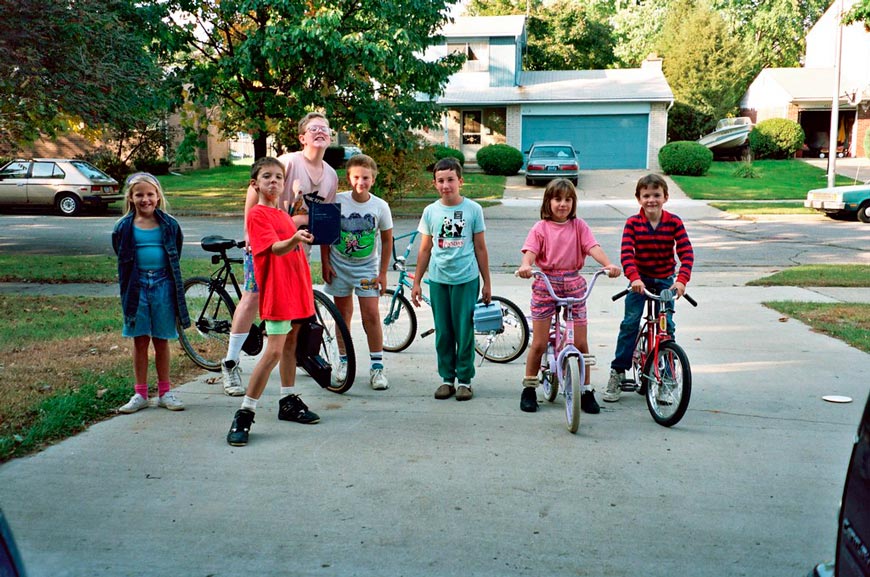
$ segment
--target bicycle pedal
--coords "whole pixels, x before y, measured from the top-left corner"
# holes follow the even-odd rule
[[[427,337],[434,333],[435,331],[435,329],[433,328],[431,329],[430,329],[421,333],[420,337],[423,338]]]
[[[624,392],[634,392],[638,390],[638,385],[634,381],[628,380],[620,382],[620,390]]]

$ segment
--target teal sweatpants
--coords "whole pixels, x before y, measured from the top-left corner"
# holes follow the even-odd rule
[[[443,382],[452,384],[456,379],[461,384],[470,384],[475,374],[474,351],[473,309],[478,299],[479,289],[479,277],[471,281],[458,285],[453,285],[430,282],[430,296],[433,312],[435,328],[435,341],[438,371]]]

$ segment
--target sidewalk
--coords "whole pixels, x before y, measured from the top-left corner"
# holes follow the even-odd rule
[[[518,410],[522,363],[482,365],[474,381],[475,399],[465,403],[432,399],[437,380],[432,339],[417,339],[406,352],[386,355],[391,388],[379,393],[366,386],[365,338],[358,320],[352,326],[359,366],[355,386],[344,396],[328,393],[303,374],[296,379],[301,395],[323,422],[309,426],[277,421],[278,375],[270,378],[247,448],[229,448],[224,438],[240,399],[223,396],[220,385],[205,382],[211,373],[177,388],[188,409],[179,414],[155,408],[111,419],[31,457],[0,466],[0,499],[31,576],[204,575],[392,576],[625,575],[718,577],[748,566],[769,577],[794,575],[833,554],[837,505],[854,432],[866,394],[870,357],[759,304],[770,299],[833,300],[835,295],[811,289],[713,286],[699,273],[691,292],[701,306],[678,308],[678,335],[691,360],[694,379],[692,401],[685,419],[672,430],[654,425],[640,396],[629,394],[597,415],[583,415],[577,436],[566,432],[562,399],[529,415]],[[598,360],[591,382],[602,391],[623,305],[609,300],[619,283],[602,279],[588,305],[590,345]],[[509,275],[495,275],[496,292],[527,308],[528,282]],[[839,406],[820,400],[826,394],[847,395],[859,401]],[[426,309],[420,309],[418,332],[432,326]],[[245,380],[255,361],[243,356]]]

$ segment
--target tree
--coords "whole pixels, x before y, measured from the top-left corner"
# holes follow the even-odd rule
[[[540,0],[472,0],[467,7],[468,14],[478,16],[512,15],[527,14],[527,51],[522,63],[526,70],[555,70],[600,69],[611,67],[616,60],[614,53],[615,42],[612,29],[608,21],[610,11],[606,4],[599,2],[579,2],[575,0],[559,0],[545,3]]]
[[[322,110],[337,129],[348,132],[361,144],[387,141],[397,147],[410,146],[409,130],[436,125],[441,113],[433,99],[442,92],[450,75],[461,67],[462,55],[448,55],[428,62],[421,56],[427,48],[439,42],[438,30],[447,20],[446,7],[457,0],[221,0],[169,0],[163,5],[167,24],[161,39],[166,50],[175,52],[179,66],[178,75],[189,82],[187,97],[196,110],[210,110],[225,136],[241,131],[255,135],[255,156],[266,155],[266,138],[271,134],[295,134],[294,123],[309,110]],[[419,94],[429,95],[431,100],[418,101]]]
[[[88,131],[96,135],[102,131],[127,130],[134,126],[152,123],[168,105],[163,88],[163,73],[148,49],[147,27],[148,11],[133,3],[123,0],[76,0],[72,2],[23,0],[13,2],[2,0],[0,7],[4,20],[3,33],[0,37],[0,140],[7,153],[44,135],[52,136],[65,130]]]
[[[619,62],[626,67],[637,67],[645,60],[650,53],[655,52],[661,36],[661,32],[668,10],[670,0],[647,0],[641,3],[633,2],[627,2],[625,6],[620,5],[611,19],[615,41],[614,53]]]
[[[843,24],[851,24],[855,22],[863,22],[866,30],[870,33],[870,0],[862,0],[851,7],[851,8],[844,16],[842,20]]]
[[[752,53],[756,65],[753,76],[762,68],[773,67],[800,67],[801,59],[805,52],[805,42],[806,34],[828,7],[831,0],[803,0],[799,2],[792,0],[713,0],[712,7],[723,17],[732,33],[739,34]]]
[[[612,28],[606,19],[601,19],[590,6],[571,0],[558,0],[543,7],[529,19],[528,26],[529,36],[527,56],[524,60],[524,67],[529,70],[570,70],[603,69],[612,67],[616,60],[614,53],[615,41]]]
[[[673,91],[677,101],[685,103],[700,113],[717,119],[733,114],[754,73],[753,60],[740,39],[731,34],[721,16],[702,0],[696,4],[693,0],[675,0],[670,3],[658,46],[663,56],[663,71]]]

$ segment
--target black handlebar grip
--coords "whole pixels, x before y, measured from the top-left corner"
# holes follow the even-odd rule
[[[629,289],[625,289],[620,292],[612,296],[612,301],[615,301],[623,297],[629,293]]]
[[[699,305],[698,304],[688,293],[684,293],[683,296],[692,306],[696,307]]]

